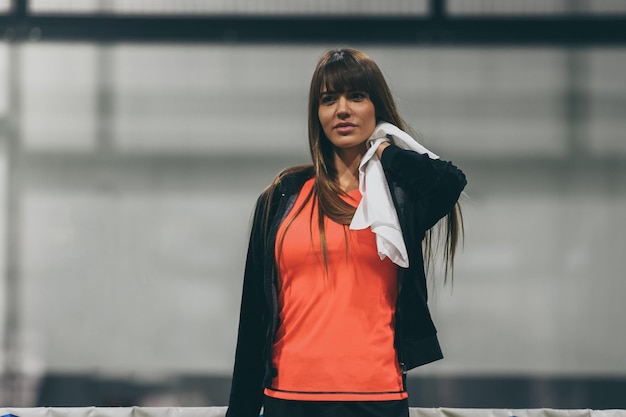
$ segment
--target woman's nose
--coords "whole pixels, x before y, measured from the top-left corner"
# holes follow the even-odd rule
[[[337,116],[341,118],[345,118],[349,116],[350,114],[349,103],[345,96],[340,96],[337,103]]]

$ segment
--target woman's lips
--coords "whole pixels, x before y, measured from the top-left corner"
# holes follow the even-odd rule
[[[356,125],[349,123],[343,123],[335,125],[335,129],[338,133],[343,135],[351,133],[356,129]]]

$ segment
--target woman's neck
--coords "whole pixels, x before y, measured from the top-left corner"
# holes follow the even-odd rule
[[[353,148],[347,149],[335,148],[335,167],[337,174],[337,181],[340,188],[345,192],[353,191],[359,187],[359,176],[358,169],[362,158],[366,151],[365,147],[357,149]]]

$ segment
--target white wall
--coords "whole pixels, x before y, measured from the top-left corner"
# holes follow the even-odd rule
[[[306,95],[313,66],[327,45],[289,46],[193,45],[142,45],[44,44],[14,46],[18,63],[18,132],[23,149],[19,155],[19,208],[21,296],[19,310],[25,361],[49,372],[96,372],[125,376],[177,373],[228,374],[232,366],[248,221],[257,195],[281,167],[306,161]],[[395,92],[402,112],[432,150],[462,166],[470,180],[464,204],[466,224],[465,249],[459,253],[454,288],[434,289],[432,304],[447,359],[417,371],[423,374],[626,374],[625,302],[626,193],[625,74],[626,53],[623,49],[495,48],[458,48],[379,47],[358,45],[378,62]],[[0,111],[12,106],[5,89],[0,89]],[[8,53],[1,53],[0,68],[7,68]]]

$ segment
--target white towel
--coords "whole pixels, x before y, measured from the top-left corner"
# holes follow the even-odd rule
[[[381,260],[388,256],[396,265],[407,268],[409,264],[408,255],[397,215],[382,165],[376,153],[378,146],[385,141],[390,141],[394,144],[404,149],[413,150],[421,154],[427,153],[431,159],[438,159],[439,157],[418,143],[408,134],[392,124],[384,122],[377,125],[373,133],[367,141],[369,148],[363,157],[359,167],[359,187],[362,197],[350,225],[350,229],[359,230],[369,227],[376,235],[377,250]]]

